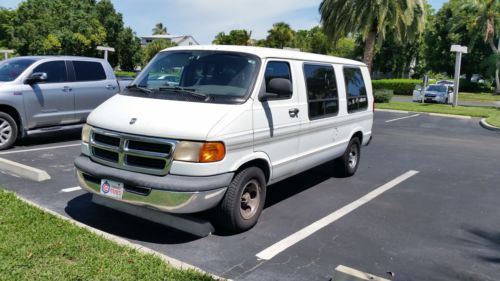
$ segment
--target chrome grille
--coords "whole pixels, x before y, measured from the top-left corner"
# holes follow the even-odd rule
[[[126,134],[93,128],[91,132],[90,145],[91,159],[99,163],[109,166],[125,170],[156,175],[166,175],[169,171],[171,165],[173,154],[177,142],[173,140]]]

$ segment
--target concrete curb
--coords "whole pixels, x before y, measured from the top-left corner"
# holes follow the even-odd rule
[[[0,157],[0,170],[6,171],[21,177],[34,181],[39,182],[45,181],[51,179],[50,175],[45,171],[9,160]]]
[[[480,120],[480,124],[483,128],[493,131],[499,131],[500,133],[500,128],[498,127],[493,126],[489,124],[486,122],[486,118],[484,118]]]
[[[381,109],[375,108],[375,111],[387,112],[400,113],[406,113],[406,114],[410,112],[408,111],[397,110],[387,109]]]
[[[175,268],[184,270],[188,269],[195,270],[199,272],[204,273],[212,277],[217,280],[224,280],[233,281],[230,279],[225,279],[218,276],[205,271],[199,268],[176,259],[165,255],[161,253],[141,245],[133,243],[125,239],[105,232],[69,218],[62,215],[56,212],[41,206],[37,204],[14,193],[17,198],[29,205],[39,209],[54,216],[58,218],[69,222],[77,226],[85,229],[106,239],[116,243],[120,245],[128,247],[136,250],[141,253],[153,255],[159,258],[168,264]]]
[[[417,113],[424,114],[432,116],[436,116],[453,118],[464,119],[470,119],[474,118],[470,116],[460,115],[447,114],[437,113],[424,112],[416,111],[405,111],[386,109],[375,109],[375,111],[387,112],[400,113],[406,113],[404,114],[413,113]]]
[[[390,280],[383,278],[367,273],[346,266],[340,265],[335,268],[333,280],[331,281],[390,281]]]

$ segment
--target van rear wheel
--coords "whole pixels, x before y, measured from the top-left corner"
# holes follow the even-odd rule
[[[2,150],[10,148],[15,142],[17,138],[18,133],[18,129],[17,125],[15,121],[10,115],[3,112],[0,112],[0,150]]]
[[[220,226],[229,231],[235,233],[247,230],[251,228],[256,224],[264,206],[266,195],[266,182],[264,173],[260,168],[254,167],[247,167],[235,176],[227,190],[225,195],[220,204],[216,213],[216,219]]]
[[[342,156],[338,158],[334,161],[336,171],[340,177],[349,177],[354,175],[359,165],[360,159],[360,140],[356,137],[351,139],[346,150]]]

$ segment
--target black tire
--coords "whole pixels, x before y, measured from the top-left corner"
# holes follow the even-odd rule
[[[449,104],[448,98],[446,98],[444,104]]]
[[[266,195],[266,182],[264,173],[260,168],[254,167],[247,167],[236,175],[228,188],[224,197],[219,205],[215,214],[219,226],[233,233],[238,233],[250,229],[256,224],[264,206]],[[247,201],[246,204],[242,201]]]
[[[359,165],[360,159],[360,151],[361,153],[360,145],[360,141],[357,137],[353,137],[350,141],[343,155],[334,161],[336,174],[341,177],[349,177],[354,175]]]
[[[13,146],[17,138],[18,134],[18,129],[17,125],[15,121],[10,115],[3,112],[0,112],[0,150],[4,150],[9,148]]]

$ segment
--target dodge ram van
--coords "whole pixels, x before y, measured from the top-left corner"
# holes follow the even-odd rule
[[[96,195],[138,206],[175,214],[196,213],[211,209],[219,226],[235,232],[246,230],[255,225],[264,206],[267,186],[334,159],[336,172],[346,176],[352,176],[359,166],[361,147],[370,142],[373,119],[373,98],[370,76],[366,65],[357,61],[334,57],[287,50],[237,46],[184,46],[165,49],[157,54],[138,76],[125,90],[106,101],[91,113],[82,132],[82,155],[75,160],[77,178],[82,187]],[[173,85],[161,77],[176,77]]]

